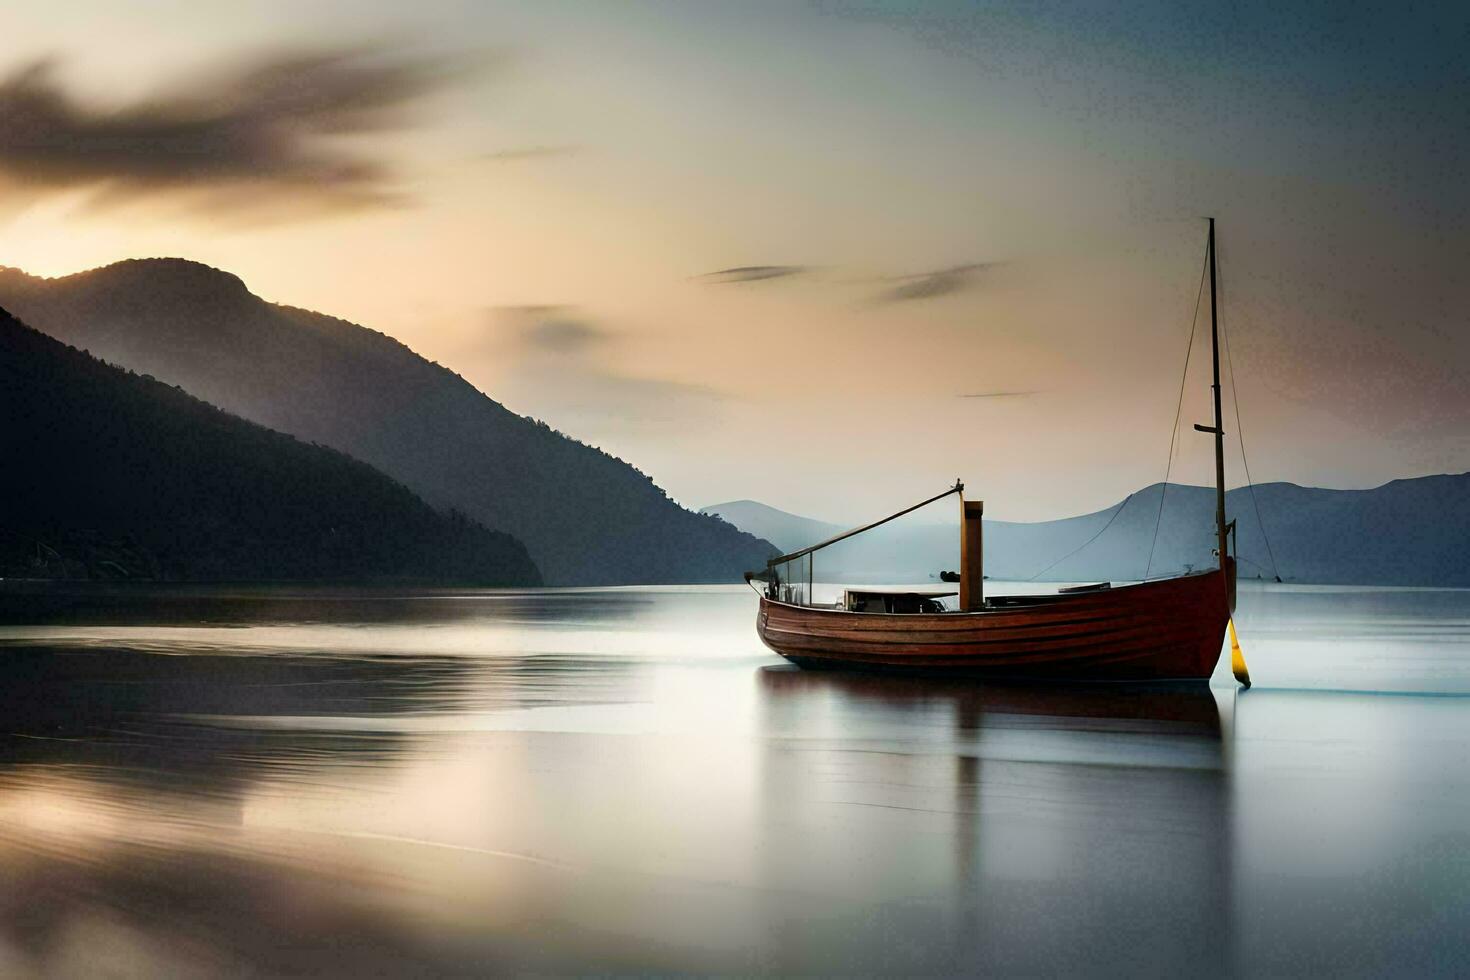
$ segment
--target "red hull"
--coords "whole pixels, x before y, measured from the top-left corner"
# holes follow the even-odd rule
[[[970,613],[907,614],[863,613],[799,606],[761,598],[757,631],[767,647],[801,667],[961,674],[997,678],[1058,681],[1208,680],[1218,662],[1231,609],[1226,573],[1216,571],[1080,594],[1039,597],[1036,604]]]

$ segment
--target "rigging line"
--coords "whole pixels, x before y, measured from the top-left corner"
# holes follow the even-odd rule
[[[1231,556],[1239,562],[1244,562],[1264,572],[1268,570],[1258,562],[1239,554]]]
[[[1228,334],[1222,317],[1220,322],[1231,386],[1231,398],[1237,423],[1237,434],[1242,456],[1242,461],[1253,506],[1272,567],[1273,574],[1277,582],[1281,582],[1279,570],[1262,517],[1253,479],[1250,473],[1243,435],[1243,427],[1241,422],[1239,401],[1236,388],[1235,373],[1231,356]],[[1219,264],[1223,266],[1223,260]]]
[[[767,567],[791,562],[846,539],[866,532],[903,516],[953,494],[962,493],[964,488],[962,482],[957,480],[954,486],[939,494],[881,519],[843,532],[812,545],[794,552],[767,559]]]
[[[1102,528],[1084,543],[1063,556],[1030,577],[1027,581],[1034,581],[1057,565],[1075,555],[1099,538],[1112,524],[1134,494],[1130,493],[1119,505]]]
[[[1156,519],[1156,522],[1143,580],[1147,581],[1156,547],[1169,480],[1182,410],[1182,403],[1194,338],[1197,331],[1199,313],[1205,280],[1208,270],[1209,254],[1207,250],[1202,266],[1196,301],[1181,379],[1175,419],[1171,431],[1168,456]]]

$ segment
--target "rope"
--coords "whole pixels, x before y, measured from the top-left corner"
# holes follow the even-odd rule
[[[1194,338],[1197,331],[1199,313],[1205,280],[1208,269],[1209,256],[1207,251],[1202,268],[1196,301],[1181,379],[1175,417],[1171,433],[1168,456],[1156,519],[1156,523],[1145,571],[1144,580],[1148,579],[1160,529],[1163,509],[1168,487],[1180,419],[1182,414],[1182,403]]]
[[[964,489],[963,483],[957,479],[954,485],[944,492],[876,521],[843,532],[818,543],[788,554],[781,555],[767,560],[767,567],[787,563],[806,556],[853,536],[866,532],[903,516],[953,494],[962,493]]]
[[[1236,389],[1235,374],[1231,357],[1228,335],[1222,317],[1220,321],[1220,331],[1223,338],[1231,385],[1231,394],[1237,425],[1237,433],[1242,457],[1242,461],[1253,506],[1272,567],[1273,574],[1278,584],[1282,581],[1260,510],[1253,480],[1250,473],[1243,435],[1243,427],[1241,423],[1239,401]],[[1218,277],[1223,280],[1223,274]],[[1223,259],[1219,264],[1223,266]]]
[[[1057,565],[1078,553],[1099,538],[1112,524],[1134,494],[1130,493],[1118,506],[1103,527],[1083,544],[1050,564],[1026,580],[1034,581]]]
[[[1264,566],[1257,562],[1240,554],[1237,554],[1233,556],[1238,562],[1244,562],[1254,567],[1259,569],[1263,572],[1268,571]]]

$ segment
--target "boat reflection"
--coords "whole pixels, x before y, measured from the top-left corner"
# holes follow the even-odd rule
[[[951,712],[954,732],[961,733],[990,728],[1052,728],[1061,730],[1125,732],[1184,736],[1219,742],[1222,724],[1216,699],[1207,684],[1176,684],[1038,685],[983,683],[969,680],[830,671],[811,671],[783,665],[763,668],[760,673],[761,690],[773,703],[832,698],[853,715],[876,712],[933,715],[938,708]]]
[[[927,895],[912,907],[887,905],[875,913],[889,917],[871,927],[880,934],[923,937],[926,969],[942,973],[1066,974],[1096,956],[1120,973],[1178,972],[1201,976],[1227,972],[1232,938],[1230,797],[1219,709],[1209,687],[1040,687],[771,667],[758,672],[767,727],[788,737],[764,756],[764,797],[789,834],[769,844],[770,875],[849,895]],[[867,970],[901,969],[900,958],[877,942],[865,950]]]

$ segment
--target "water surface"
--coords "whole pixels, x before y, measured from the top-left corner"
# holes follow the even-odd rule
[[[1239,625],[1257,687],[1239,694],[1222,671],[1210,689],[1153,692],[1067,691],[795,671],[767,653],[753,636],[754,597],[744,588],[422,593],[210,589],[111,594],[33,607],[32,625],[1,626],[0,754],[0,971],[3,975],[574,972],[973,973],[1464,975],[1470,957],[1470,592],[1243,586]]]

